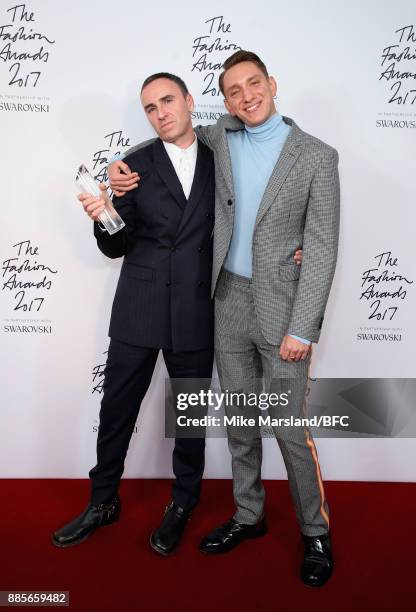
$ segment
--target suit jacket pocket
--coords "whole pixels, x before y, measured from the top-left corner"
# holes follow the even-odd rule
[[[300,276],[300,266],[295,263],[287,263],[285,264],[280,264],[279,269],[279,279],[283,281],[297,281]]]
[[[153,269],[128,262],[125,261],[122,268],[121,276],[143,280],[148,281],[152,281],[154,274]]]

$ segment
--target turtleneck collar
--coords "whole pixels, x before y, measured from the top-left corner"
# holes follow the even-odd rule
[[[261,141],[267,140],[276,136],[276,131],[283,122],[283,119],[281,115],[277,113],[275,113],[270,117],[263,123],[259,125],[255,126],[249,126],[245,125],[245,130],[249,133],[250,137],[256,140]]]

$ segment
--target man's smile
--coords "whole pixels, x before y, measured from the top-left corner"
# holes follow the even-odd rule
[[[250,106],[244,108],[245,112],[252,113],[257,111],[261,104],[261,102],[258,102]]]

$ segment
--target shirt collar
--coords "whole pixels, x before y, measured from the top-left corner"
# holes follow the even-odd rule
[[[283,123],[283,119],[281,115],[277,113],[273,113],[266,121],[259,125],[255,126],[251,126],[245,125],[245,128],[249,135],[259,140],[266,140],[272,138],[276,135],[276,130],[280,130],[284,124]]]
[[[191,157],[194,156],[196,157],[197,147],[197,140],[196,135],[193,142],[191,145],[184,149],[180,147],[173,143],[165,142],[167,141],[162,141],[166,151],[170,157],[172,157],[175,159],[179,159],[181,156],[186,155]]]

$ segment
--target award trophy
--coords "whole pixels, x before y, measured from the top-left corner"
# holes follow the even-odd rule
[[[103,197],[105,201],[105,209],[99,216],[103,231],[107,231],[110,235],[114,234],[123,228],[125,224],[114,208],[106,192],[101,191],[97,183],[84,164],[81,164],[78,169],[75,181],[77,188],[81,191],[99,197]]]

